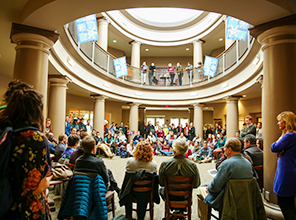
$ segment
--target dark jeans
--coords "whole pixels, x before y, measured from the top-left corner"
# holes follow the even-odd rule
[[[170,81],[170,86],[173,86],[175,74],[171,75],[170,74],[171,83]]]
[[[277,195],[278,200],[278,204],[281,209],[282,212],[284,216],[285,220],[295,220],[296,218],[296,212],[295,201],[294,203],[295,196],[289,197],[282,197]]]
[[[150,192],[133,192],[133,197],[136,198],[137,202],[137,212],[138,220],[143,219],[144,219],[146,212],[146,210],[150,194]],[[131,218],[132,216],[132,206],[131,197],[130,200],[125,206],[126,214],[126,218]]]
[[[153,75],[154,74],[149,72],[148,75],[149,85],[152,85]]]
[[[179,82],[180,87],[182,84],[182,79],[183,75],[180,74],[179,76],[178,74]]]

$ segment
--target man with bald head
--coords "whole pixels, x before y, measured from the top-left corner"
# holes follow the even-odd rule
[[[205,202],[209,205],[213,203],[213,200],[217,200],[215,203],[221,204],[218,206],[222,207],[223,200],[223,196],[219,197],[222,201],[217,201],[219,195],[221,191],[223,191],[229,179],[252,179],[253,177],[252,166],[250,162],[241,155],[241,143],[238,139],[234,138],[229,138],[226,142],[224,148],[224,152],[227,157],[227,159],[219,166],[217,170],[217,174],[213,180],[210,184],[207,189],[209,193],[205,199]]]

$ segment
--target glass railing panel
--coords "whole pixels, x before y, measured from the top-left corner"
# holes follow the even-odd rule
[[[91,60],[93,59],[91,59],[92,57],[92,52],[93,46],[92,42],[85,42],[87,43],[80,44],[80,48],[83,53]]]
[[[248,49],[248,40],[244,41],[238,41],[238,53],[239,59],[243,56]]]
[[[225,71],[231,67],[237,62],[236,49],[236,43],[234,43],[225,53]]]

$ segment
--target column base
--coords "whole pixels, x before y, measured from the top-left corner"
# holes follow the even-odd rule
[[[264,198],[263,201],[267,217],[277,220],[284,220],[284,219],[283,215],[279,206],[273,203],[271,203],[267,201]]]

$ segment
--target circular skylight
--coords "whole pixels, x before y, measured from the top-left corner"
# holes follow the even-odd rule
[[[127,12],[135,18],[140,21],[149,25],[161,27],[170,27],[182,25],[187,23],[193,20],[203,13],[203,11],[195,10],[191,9],[175,8],[136,8],[132,9],[126,9]]]

